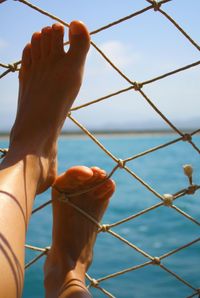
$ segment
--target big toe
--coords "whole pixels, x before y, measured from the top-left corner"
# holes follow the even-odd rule
[[[73,167],[72,167],[58,177],[57,178],[54,184],[54,188],[56,189],[56,188],[62,191],[66,191],[74,189],[85,183],[90,180],[93,176],[93,171],[89,168],[85,166],[75,166]]]
[[[26,45],[23,51],[22,58],[22,66],[23,70],[28,68],[31,64],[31,45],[30,43]]]
[[[72,21],[70,24],[69,32],[69,36],[70,46],[68,53],[71,57],[71,58],[75,60],[78,67],[79,67],[84,64],[85,59],[90,46],[90,36],[88,31],[85,25],[80,21]]]

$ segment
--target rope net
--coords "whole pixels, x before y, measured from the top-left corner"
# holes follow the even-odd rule
[[[200,290],[197,286],[186,280],[183,276],[172,270],[165,264],[165,260],[169,257],[199,242],[200,237],[173,249],[160,256],[155,256],[150,254],[126,239],[114,231],[115,227],[122,225],[135,219],[153,210],[157,210],[163,206],[173,210],[183,217],[185,221],[189,221],[196,226],[200,226],[200,222],[191,215],[176,206],[176,200],[182,199],[188,195],[193,195],[200,189],[200,185],[194,183],[192,174],[193,170],[191,165],[184,165],[184,173],[188,179],[188,185],[183,189],[179,190],[175,193],[161,194],[135,173],[129,166],[129,162],[142,157],[156,151],[180,142],[187,142],[198,155],[200,153],[200,149],[193,140],[193,136],[197,135],[200,131],[200,129],[187,133],[183,132],[162,113],[143,89],[144,86],[164,79],[197,66],[200,64],[200,60],[194,62],[179,68],[142,82],[133,81],[113,63],[95,43],[91,41],[93,47],[119,75],[124,80],[128,83],[128,87],[105,95],[78,106],[72,107],[67,117],[76,125],[107,155],[112,159],[115,165],[110,172],[107,179],[111,177],[116,171],[122,170],[128,173],[132,178],[137,180],[141,185],[157,198],[158,203],[151,206],[116,222],[108,224],[102,224],[98,222],[88,214],[73,204],[73,196],[78,194],[69,195],[61,191],[61,199],[72,206],[85,216],[97,226],[100,233],[106,233],[116,238],[137,253],[145,257],[146,261],[142,263],[102,277],[97,279],[87,274],[86,275],[88,282],[88,288],[94,287],[108,297],[116,297],[109,290],[102,286],[102,282],[148,266],[157,266],[178,281],[188,287],[191,292],[190,297],[200,296]],[[122,159],[111,152],[85,127],[74,117],[74,111],[82,109],[86,107],[119,95],[129,91],[137,92],[145,101],[150,106],[177,136],[172,140],[126,158]],[[199,52],[200,47],[174,19],[169,14],[164,11],[165,4],[173,0],[164,0],[158,2],[154,0],[146,0],[148,4],[144,8],[95,30],[90,32],[91,36],[134,18],[148,11],[153,10],[157,13],[161,14],[163,18],[167,19],[184,37],[186,41]],[[52,19],[61,23],[68,28],[69,24],[56,16],[49,13],[25,0],[18,0],[15,2],[20,2],[25,5]],[[26,264],[27,269],[43,256],[47,254],[49,247],[38,247],[26,244],[26,249],[31,249],[39,253],[36,257]],[[5,70],[0,74],[0,78],[6,77],[9,73],[18,71],[20,66],[20,60],[10,64],[0,63],[0,67]],[[50,204],[50,200],[33,210],[33,215],[37,212]],[[6,155],[7,149],[0,148],[1,158]]]

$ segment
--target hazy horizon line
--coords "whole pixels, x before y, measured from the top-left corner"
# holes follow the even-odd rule
[[[155,128],[157,129],[134,129],[136,130],[130,129],[112,129],[108,130],[100,129],[89,129],[90,133],[99,134],[146,134],[144,133],[150,134],[154,134],[158,133],[165,134],[177,134],[177,132],[173,130],[168,128],[163,128],[159,129]],[[86,133],[82,131],[76,130],[63,130],[61,133],[61,135],[85,135]],[[180,130],[189,133],[191,133],[199,130],[198,135],[200,132],[200,128],[193,128],[195,129],[187,128],[180,128]],[[0,130],[0,136],[8,136],[10,135],[10,131],[6,130],[2,130],[1,132]]]

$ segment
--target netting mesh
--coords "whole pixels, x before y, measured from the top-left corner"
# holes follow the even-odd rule
[[[147,259],[144,263],[122,270],[100,278],[96,279],[87,274],[88,284],[88,288],[94,287],[110,298],[115,296],[102,286],[102,282],[141,268],[149,266],[156,265],[190,289],[193,293],[187,298],[200,295],[200,290],[188,281],[165,265],[165,259],[174,254],[191,246],[200,241],[200,237],[160,256],[153,256],[148,253],[126,239],[114,231],[113,228],[133,220],[138,217],[162,206],[169,207],[177,212],[187,220],[191,221],[195,225],[199,226],[200,222],[184,211],[175,205],[175,201],[187,195],[192,195],[200,189],[200,185],[194,183],[192,177],[192,169],[190,165],[184,165],[184,172],[188,179],[188,185],[183,189],[179,190],[175,193],[161,194],[157,191],[134,172],[129,166],[129,162],[133,160],[138,159],[153,152],[180,142],[186,142],[199,154],[200,150],[193,140],[193,136],[199,133],[200,128],[190,133],[185,133],[182,131],[163,114],[153,102],[151,98],[143,91],[143,86],[154,83],[167,77],[187,70],[200,64],[200,60],[190,64],[153,78],[142,82],[133,81],[114,64],[96,44],[92,40],[91,44],[94,48],[107,62],[129,85],[128,87],[106,95],[81,105],[73,107],[70,111],[67,117],[76,125],[98,146],[114,161],[115,165],[108,176],[109,178],[117,171],[122,169],[128,173],[132,178],[137,180],[145,188],[155,196],[160,202],[128,217],[113,223],[107,224],[98,223],[96,220],[73,204],[73,200],[70,200],[70,195],[63,193],[61,198],[80,212],[99,227],[99,233],[107,233],[121,241],[139,254],[143,255]],[[122,159],[111,152],[85,127],[72,115],[74,111],[107,99],[126,92],[130,90],[137,92],[146,102],[150,106],[175,133],[178,136],[172,140],[135,155]],[[171,16],[163,10],[164,4],[172,0],[164,0],[159,2],[152,0],[147,0],[147,6],[140,10],[106,25],[96,30],[91,32],[91,36],[140,15],[150,10],[154,10],[157,13],[159,13],[171,23],[185,38],[185,40],[199,51],[200,47]],[[64,26],[69,27],[69,24],[55,16],[24,0],[17,0],[44,15],[63,24]],[[20,64],[20,60],[11,64],[0,63],[0,67],[6,70],[0,74],[0,79],[12,72],[18,71]],[[48,252],[49,246],[44,248],[32,246],[27,244],[25,248],[35,250],[39,252],[38,256],[25,265],[27,269]],[[50,204],[51,200],[33,210],[33,214]],[[5,156],[7,149],[0,148],[1,157]]]

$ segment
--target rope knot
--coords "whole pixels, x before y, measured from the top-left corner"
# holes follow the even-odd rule
[[[17,64],[15,63],[11,64],[8,64],[8,66],[11,72],[14,72],[18,70]]]
[[[159,257],[154,257],[153,262],[154,265],[160,265],[161,261]]]
[[[46,246],[45,248],[45,252],[47,255],[51,247],[50,246]]]
[[[7,155],[8,149],[1,149],[0,147],[0,159],[4,157],[5,157],[6,153]]]
[[[120,160],[119,158],[118,163],[119,168],[124,168],[125,164],[125,161],[121,159]]]
[[[140,90],[143,86],[143,84],[136,81],[134,83],[134,90],[136,91]]]
[[[186,193],[190,195],[194,194],[198,188],[198,186],[196,185],[190,185],[188,188]]]
[[[109,228],[110,228],[108,224],[104,224],[100,226],[102,227],[99,229],[99,232],[108,232]]]
[[[96,287],[97,287],[99,283],[98,282],[96,279],[92,279],[91,282],[91,286]]]
[[[192,136],[191,135],[186,133],[185,135],[184,133],[182,140],[184,141],[188,141],[189,143],[192,139]]]
[[[174,197],[172,194],[165,194],[163,195],[164,201],[164,205],[169,207],[172,206]]]
[[[152,4],[154,11],[158,11],[162,4],[163,3],[159,3],[155,0],[147,0],[148,2]]]

